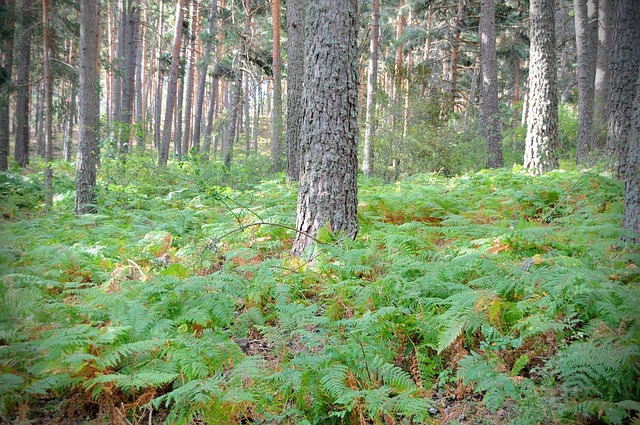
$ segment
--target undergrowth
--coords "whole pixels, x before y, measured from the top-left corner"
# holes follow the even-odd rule
[[[503,423],[639,423],[640,393],[639,257],[637,247],[621,245],[621,184],[594,172],[558,171],[535,177],[519,169],[486,171],[455,178],[421,174],[389,186],[363,178],[359,189],[361,233],[356,241],[334,241],[316,246],[311,261],[289,256],[294,235],[296,191],[282,180],[260,181],[260,160],[226,171],[218,165],[187,161],[159,170],[148,157],[132,157],[125,166],[105,159],[100,172],[98,215],[73,216],[73,169],[60,163],[57,167],[54,211],[43,214],[42,176],[36,172],[21,174],[15,171],[0,175],[2,209],[0,261],[0,416],[16,423],[152,423],[189,424],[198,419],[205,423],[322,424]]]

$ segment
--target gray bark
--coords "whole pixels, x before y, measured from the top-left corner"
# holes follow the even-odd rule
[[[137,50],[135,37],[136,33],[138,10],[133,0],[123,0],[123,17],[125,18],[123,31],[124,33],[124,61],[123,70],[122,93],[121,98],[122,102],[120,124],[121,128],[119,146],[121,155],[127,155],[131,149],[131,140],[134,106],[135,84],[135,76],[136,66],[135,62]]]
[[[554,0],[530,0],[531,35],[529,83],[529,90],[530,96],[527,123],[527,134],[525,143],[524,166],[537,174],[558,168],[558,101],[555,50],[554,17]]]
[[[209,106],[207,114],[207,119],[206,126],[204,134],[203,146],[202,151],[202,157],[204,160],[208,160],[210,154],[212,142],[213,134],[213,126],[217,102],[218,92],[218,79],[214,78],[211,85],[210,95],[209,102]]]
[[[293,255],[300,255],[312,241],[309,235],[315,236],[321,227],[325,226],[329,231],[345,237],[355,237],[358,230],[357,201],[358,73],[357,30],[357,0],[317,0],[310,3],[307,11],[305,49],[306,57],[304,99],[305,107],[301,151],[301,172],[298,199],[296,227],[298,231],[292,249]]]
[[[363,172],[366,177],[371,177],[373,170],[373,144],[374,122],[373,124],[375,105],[375,96],[377,88],[378,66],[379,34],[380,30],[379,20],[380,16],[380,0],[373,0],[372,9],[372,16],[369,55],[366,108],[365,119],[365,134],[363,152]]]
[[[281,171],[283,166],[282,157],[283,151],[281,143],[282,121],[282,95],[281,72],[280,35],[280,0],[272,0],[273,43],[272,55],[273,61],[273,79],[274,85],[273,100],[272,123],[271,145],[272,167],[273,171]]]
[[[597,43],[597,8],[593,0],[574,0],[577,54],[578,66],[578,124],[576,160],[578,164],[586,164],[590,153],[594,146],[593,139],[593,121]]]
[[[613,42],[610,65],[610,88],[607,143],[607,157],[615,160],[614,169],[618,177],[624,180],[626,157],[628,149],[628,140],[632,125],[633,105],[637,88],[635,84],[640,63],[640,3],[636,0],[620,0],[615,3],[613,38]]]
[[[613,22],[612,18],[614,7],[613,0],[597,0],[598,16],[598,40],[596,66],[595,81],[594,120],[593,128],[594,132],[594,147],[599,150],[604,151],[606,147],[607,129],[608,107],[607,99],[609,95],[610,85],[610,79],[609,64],[612,40],[613,28]]]
[[[0,88],[0,171],[5,171],[8,167],[9,146],[10,132],[10,97],[12,89],[11,81],[13,62],[13,44],[14,34],[15,4],[14,0],[0,0]]]
[[[18,38],[17,49],[18,59],[16,105],[15,113],[16,121],[16,138],[14,154],[14,158],[21,167],[25,167],[29,160],[30,130],[29,113],[30,115],[30,102],[31,94],[29,82],[30,76],[31,36],[28,30],[32,17],[32,9],[31,0],[23,0],[21,9],[20,30]]]
[[[630,232],[630,235],[624,238],[629,242],[634,242],[640,245],[640,88],[640,71],[639,69],[636,85],[636,94],[632,119],[632,126],[630,134],[625,174],[624,203],[623,228]]]
[[[186,84],[185,89],[186,95],[184,107],[184,128],[182,146],[182,151],[183,155],[187,155],[191,146],[191,130],[193,102],[193,92],[195,73],[195,47],[196,31],[197,27],[196,22],[197,17],[195,7],[193,7],[193,10],[190,29],[190,36],[189,40],[190,52],[186,65]]]
[[[176,86],[178,78],[178,68],[181,42],[182,40],[182,31],[183,11],[185,0],[179,0],[176,7],[176,21],[174,33],[174,42],[172,52],[172,56],[166,103],[162,141],[159,151],[158,160],[158,165],[162,166],[166,166],[168,159],[169,147],[171,138],[172,122],[176,100]]]
[[[52,183],[53,177],[51,163],[53,159],[53,84],[50,64],[51,40],[49,24],[49,20],[50,0],[43,0],[42,5],[42,13],[43,35],[42,41],[43,75],[44,105],[44,159],[46,163],[45,172],[45,206],[48,211],[52,208],[53,200],[53,192]]]
[[[482,83],[480,100],[479,123],[480,132],[486,143],[488,155],[487,168],[499,168],[503,167],[501,126],[498,103],[498,87],[496,45],[495,7],[493,0],[481,0],[481,9],[479,29],[480,35],[480,47],[482,78]]]
[[[304,106],[302,97],[304,82],[304,62],[305,12],[307,0],[290,2],[287,7],[287,18],[288,30],[287,47],[288,59],[287,102],[286,143],[287,157],[286,170],[287,178],[291,181],[298,181],[300,169],[300,156],[299,149],[301,141],[301,131],[303,122]]]
[[[205,47],[203,56],[200,62],[199,68],[200,76],[198,84],[194,124],[194,128],[192,140],[193,148],[196,153],[200,152],[200,143],[205,94],[207,74],[210,60],[211,60],[212,42],[216,27],[217,0],[213,0],[209,18],[208,37],[212,37],[212,40],[207,39],[202,41]]]
[[[238,119],[238,112],[240,108],[240,99],[242,96],[242,73],[240,69],[235,69],[235,81],[231,88],[231,93],[229,107],[221,145],[221,155],[225,168],[229,169],[231,165],[231,161],[233,156],[233,145],[235,138]]]
[[[99,44],[99,26],[100,8],[99,1],[82,1],[80,5],[80,30],[79,99],[79,135],[76,176],[76,214],[95,213],[96,193],[96,176],[99,157],[99,146],[98,142],[99,128],[99,64],[98,60]]]

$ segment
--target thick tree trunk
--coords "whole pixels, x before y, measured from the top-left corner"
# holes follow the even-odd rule
[[[166,166],[168,159],[169,148],[171,137],[172,123],[176,99],[176,95],[178,75],[178,69],[180,50],[182,38],[183,16],[183,11],[185,0],[178,0],[176,8],[176,21],[174,33],[174,42],[172,52],[172,56],[166,103],[162,141],[159,151],[158,160],[158,165],[162,166]]]
[[[20,29],[20,37],[18,38],[17,49],[18,59],[16,105],[15,115],[16,119],[16,138],[14,154],[14,159],[21,167],[25,167],[29,160],[30,132],[31,128],[29,119],[30,113],[30,100],[31,96],[30,83],[30,76],[31,36],[28,30],[31,24],[32,12],[31,0],[23,0],[21,10]]]
[[[577,54],[578,66],[578,127],[576,160],[578,164],[586,164],[590,153],[594,146],[593,139],[593,122],[595,81],[597,46],[597,8],[594,0],[574,0]]]
[[[308,0],[300,0],[294,2],[290,2],[287,8],[288,37],[287,42],[288,64],[287,95],[287,131],[286,135],[287,153],[286,173],[289,181],[298,181],[300,169],[300,155],[299,151],[301,140],[301,131],[303,123],[304,106],[302,97],[304,81],[304,60],[305,14]],[[254,147],[257,141],[257,137],[254,133]],[[258,112],[258,104],[255,108]]]
[[[43,0],[42,7],[42,13],[43,35],[42,43],[43,47],[43,69],[44,109],[44,158],[46,163],[45,172],[45,205],[47,210],[51,209],[53,204],[52,169],[51,162],[53,159],[53,105],[52,101],[53,93],[53,86],[50,63],[51,42],[49,24],[49,0]]]
[[[486,142],[488,157],[487,168],[499,168],[503,167],[501,127],[498,103],[498,89],[495,16],[495,6],[493,0],[481,0],[481,9],[479,30],[480,34],[480,46],[482,81],[481,98],[479,116],[479,130]]]
[[[607,99],[610,92],[610,77],[609,64],[612,44],[613,26],[613,13],[614,9],[613,0],[597,0],[598,16],[598,41],[595,80],[594,119],[593,129],[594,139],[594,148],[601,151],[605,151],[606,145],[608,112],[608,104]]]
[[[530,0],[531,35],[529,85],[530,103],[527,121],[527,134],[525,143],[524,166],[537,174],[558,168],[558,101],[555,50],[554,17],[554,0]]]
[[[13,50],[15,11],[15,0],[0,0],[0,30],[3,42],[0,46],[0,171],[7,170],[8,166],[10,131],[10,107],[11,81],[13,62]]]
[[[640,3],[636,0],[620,0],[615,2],[613,41],[610,66],[610,78],[611,90],[609,98],[609,109],[607,143],[607,157],[615,161],[614,169],[618,178],[624,180],[624,174],[626,167],[626,159],[628,148],[628,140],[632,127],[633,105],[637,89],[635,83],[640,65]]]
[[[296,255],[301,255],[321,227],[344,237],[355,237],[358,230],[357,199],[358,75],[357,27],[357,0],[317,0],[309,3],[306,27],[309,31],[305,40],[306,63],[304,96],[305,108],[301,150],[301,168],[296,227],[298,231],[291,251]]]
[[[379,21],[380,15],[380,0],[373,0],[372,5],[371,28],[369,52],[370,54],[369,58],[367,84],[367,93],[365,119],[365,133],[363,153],[363,172],[366,177],[371,177],[373,172],[373,140],[374,129],[375,97],[377,88],[378,68],[379,35],[380,29]]]
[[[273,79],[274,83],[273,100],[271,145],[272,167],[273,171],[281,171],[283,164],[282,160],[283,150],[281,145],[282,121],[282,102],[281,65],[280,42],[280,0],[272,0],[273,45],[272,51],[273,61]]]
[[[640,245],[640,71],[639,69],[636,85],[636,94],[631,122],[632,126],[628,143],[628,151],[625,174],[624,203],[623,228],[632,234],[624,238],[629,242],[634,242]]]
[[[82,1],[80,5],[80,25],[79,104],[79,135],[76,176],[76,214],[92,213],[96,211],[96,170],[99,158],[99,146],[98,142],[99,128],[99,61],[98,57],[99,47],[99,26],[100,8],[99,1]]]

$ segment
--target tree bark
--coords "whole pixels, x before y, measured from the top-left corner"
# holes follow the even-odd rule
[[[625,240],[632,243],[640,244],[640,88],[640,71],[639,69],[636,85],[636,94],[631,122],[632,126],[628,143],[628,151],[625,174],[624,203],[623,228],[631,234],[624,237]]]
[[[191,130],[193,103],[193,93],[195,73],[196,48],[195,43],[197,36],[200,32],[198,25],[198,20],[197,7],[192,6],[192,15],[190,30],[190,37],[188,43],[184,43],[190,46],[189,58],[186,64],[186,84],[185,89],[186,95],[184,107],[184,126],[182,151],[183,155],[188,155],[191,144]]]
[[[305,14],[308,0],[300,0],[288,3],[287,12],[288,35],[287,42],[288,64],[287,95],[287,121],[286,125],[287,131],[286,135],[287,157],[286,169],[287,177],[290,181],[298,181],[300,170],[300,157],[301,131],[303,123],[304,106],[302,97],[304,82],[304,60]],[[256,106],[256,111],[260,110]]]
[[[163,87],[162,42],[160,39],[158,49],[158,60],[157,77],[155,97],[154,128],[154,137],[153,144],[158,150],[159,153],[161,149],[161,115],[162,109]],[[161,30],[163,26],[164,3],[162,0],[160,3],[160,11],[158,19],[159,23],[158,26]]]
[[[494,0],[481,0],[481,8],[479,29],[480,33],[480,46],[482,81],[479,121],[480,132],[486,142],[488,157],[487,168],[499,168],[503,167],[501,125],[499,111],[496,42],[495,11]]]
[[[207,38],[203,40],[204,48],[204,53],[200,61],[199,70],[200,74],[198,83],[196,105],[194,121],[194,128],[192,140],[193,148],[196,153],[200,153],[200,143],[205,92],[207,75],[214,37],[216,27],[217,5],[217,0],[213,0],[209,17],[209,24]]]
[[[531,35],[529,85],[529,110],[527,120],[527,134],[525,143],[524,166],[528,169],[541,173],[558,168],[558,98],[555,53],[554,0],[530,0]]]
[[[131,151],[131,139],[134,107],[136,59],[136,54],[137,50],[135,37],[136,31],[138,11],[134,0],[123,0],[123,14],[124,20],[123,25],[124,39],[124,59],[121,100],[122,100],[120,123],[120,127],[119,150],[122,157],[126,156]]]
[[[280,139],[282,131],[282,102],[281,65],[280,42],[280,0],[272,0],[273,43],[272,55],[273,57],[273,80],[274,84],[273,99],[272,124],[271,145],[272,169],[277,172],[282,170],[282,156],[283,152]]]
[[[635,82],[640,64],[640,2],[633,0],[620,0],[615,3],[613,39],[610,67],[610,78],[611,90],[609,98],[609,109],[607,143],[607,156],[615,161],[614,170],[618,178],[623,180],[626,167],[626,158],[628,150],[628,140],[632,125],[633,105],[637,89]]]
[[[162,141],[159,151],[158,160],[158,165],[163,166],[167,165],[172,126],[172,122],[176,100],[176,91],[177,87],[179,58],[182,38],[183,16],[183,11],[185,0],[178,0],[176,8],[176,21],[174,33],[174,39],[170,72],[167,94]]]
[[[293,255],[300,255],[310,244],[320,228],[324,226],[327,230],[340,236],[354,238],[358,230],[357,203],[358,71],[357,30],[357,0],[317,0],[309,3],[306,27],[309,31],[305,40],[306,63],[304,96],[305,104],[305,117],[303,127],[301,151],[301,168],[296,227],[298,231],[292,249]]]
[[[30,132],[31,129],[29,120],[30,112],[30,100],[31,96],[30,79],[31,34],[28,29],[31,22],[32,8],[31,0],[23,0],[21,10],[22,17],[19,21],[20,34],[17,45],[18,59],[16,105],[15,113],[16,121],[16,137],[14,155],[14,159],[21,167],[25,167],[29,160]]]
[[[377,88],[379,39],[380,27],[379,23],[380,15],[380,0],[372,0],[371,28],[369,52],[370,54],[369,58],[367,84],[367,93],[365,119],[365,134],[363,152],[363,172],[366,177],[371,177],[373,173],[373,141],[374,127],[375,97]]]
[[[12,88],[11,80],[13,64],[13,49],[15,13],[15,0],[0,0],[0,39],[1,43],[0,48],[0,171],[7,170],[8,165],[10,130],[10,99]]]
[[[606,149],[608,111],[608,104],[607,99],[610,92],[610,77],[609,64],[611,52],[613,29],[613,21],[612,17],[614,9],[613,0],[597,0],[598,18],[598,40],[596,66],[595,81],[594,120],[593,128],[594,134],[594,148],[601,151]]]
[[[588,162],[589,154],[594,147],[593,138],[594,134],[593,129],[594,97],[597,48],[597,7],[593,0],[574,0],[577,57],[578,77],[578,124],[576,160],[578,164],[584,164]]]
[[[50,45],[51,41],[50,37],[49,20],[49,0],[43,0],[42,7],[42,13],[43,35],[42,43],[43,49],[43,78],[44,100],[44,159],[46,163],[45,170],[45,206],[48,211],[52,208],[53,200],[52,177],[52,169],[51,162],[53,159],[53,113],[52,106],[53,88],[51,71],[50,66],[50,53],[51,49]]]
[[[99,158],[99,146],[98,142],[99,130],[99,39],[100,1],[81,1],[80,6],[80,24],[79,115],[79,135],[76,176],[76,214],[96,213],[96,182],[97,166]]]

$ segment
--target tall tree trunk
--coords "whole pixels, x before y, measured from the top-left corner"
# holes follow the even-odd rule
[[[44,143],[45,147],[44,154],[44,158],[46,163],[45,172],[45,205],[47,210],[51,209],[53,204],[52,171],[51,161],[53,160],[53,106],[52,102],[53,92],[53,86],[50,65],[50,53],[51,49],[50,45],[51,41],[50,37],[49,20],[49,0],[43,0],[42,6],[43,42],[42,40],[43,50],[43,74],[44,104],[45,108],[44,115]]]
[[[628,231],[632,235],[623,237],[629,242],[640,244],[640,70],[639,68],[636,84],[636,93],[631,122],[631,130],[628,142],[628,153],[626,162],[624,195],[624,205],[623,228]]]
[[[261,104],[261,86],[256,73],[256,85],[254,95],[254,114],[253,118],[254,122],[253,127],[253,145],[254,155],[257,155],[258,151],[259,124],[260,120]],[[299,155],[298,157],[298,170],[299,168]],[[289,161],[289,156],[287,156],[287,161]],[[298,128],[298,136],[300,131]],[[289,173],[289,171],[286,172]]]
[[[112,108],[111,129],[115,135],[115,139],[118,143],[117,150],[121,152],[121,135],[122,105],[124,66],[125,57],[126,29],[126,11],[123,10],[126,0],[114,2],[112,7],[113,13],[114,26],[117,42],[114,59],[112,65],[114,74],[113,81],[113,91],[112,98],[113,104]]]
[[[124,157],[131,151],[131,140],[134,106],[136,62],[135,62],[137,49],[135,41],[138,11],[135,0],[123,0],[123,15],[124,19],[123,26],[123,42],[124,58],[121,101],[122,99],[122,105],[121,110],[119,147],[120,155]]]
[[[209,108],[207,114],[207,118],[204,137],[203,143],[202,154],[202,158],[205,160],[209,160],[209,156],[210,154],[214,129],[213,126],[218,97],[218,86],[219,82],[217,78],[213,78],[210,91],[209,104]]]
[[[198,18],[197,7],[192,5],[190,33],[190,38],[187,43],[190,47],[190,52],[187,60],[185,73],[187,78],[185,87],[186,95],[184,107],[184,127],[182,151],[183,155],[187,155],[191,145],[191,129],[192,115],[195,62],[196,58],[195,54],[196,50],[195,42],[198,34],[200,33],[200,29],[198,25]]]
[[[100,6],[99,1],[81,1],[80,6],[80,20],[79,109],[79,135],[76,176],[76,214],[83,214],[96,212],[96,170],[99,159],[99,146],[98,142],[99,128],[99,32]]]
[[[456,18],[450,35],[451,49],[451,53],[449,71],[450,95],[450,101],[449,112],[455,112],[456,104],[457,85],[458,77],[458,66],[460,45],[461,29],[462,20],[464,16],[465,0],[458,0],[458,9]]]
[[[287,18],[288,30],[287,47],[288,59],[287,102],[286,145],[287,154],[286,171],[289,181],[298,181],[300,169],[300,156],[301,132],[304,114],[303,94],[304,62],[305,54],[304,50],[305,36],[305,14],[308,0],[300,0],[289,3],[287,7]],[[259,108],[258,99],[256,96],[256,121],[259,114]],[[254,134],[254,148],[257,148],[257,134]],[[255,125],[254,133],[259,130]]]
[[[204,45],[204,53],[199,66],[200,75],[198,84],[195,114],[194,120],[193,143],[193,148],[196,153],[200,153],[200,143],[204,102],[207,74],[212,51],[213,37],[216,28],[217,10],[217,0],[213,0],[209,17],[209,25],[208,30],[209,38],[203,41]]]
[[[135,20],[134,33],[135,63],[135,104],[134,135],[137,141],[137,148],[139,152],[144,152],[145,148],[146,129],[144,128],[145,106],[147,97],[143,95],[143,90],[146,77],[146,73],[141,72],[148,64],[147,56],[143,53],[143,44],[146,35],[144,30],[147,26],[142,27],[140,18],[141,8],[141,0],[135,0]],[[147,11],[147,16],[145,20],[147,23],[149,15]]]
[[[183,15],[183,11],[185,0],[178,0],[176,8],[176,21],[174,33],[174,39],[170,72],[167,94],[162,141],[158,157],[158,165],[162,166],[166,166],[168,159],[169,147],[171,138],[172,122],[176,100],[176,95],[178,75],[178,70],[180,50],[182,38]]]
[[[524,166],[528,169],[541,173],[558,168],[558,98],[555,53],[554,0],[530,0],[530,6],[531,35],[529,85],[530,91],[530,103],[527,122],[527,134],[525,143]]]
[[[367,88],[364,148],[363,153],[363,172],[366,177],[371,177],[373,170],[373,140],[374,129],[375,97],[377,88],[378,68],[379,35],[380,29],[379,21],[380,15],[380,0],[372,0],[371,32],[370,38]]]
[[[0,89],[0,171],[7,170],[8,166],[10,131],[10,98],[12,89],[11,84],[11,80],[13,64],[13,49],[15,13],[15,0],[0,0]]]
[[[598,18],[598,40],[595,81],[594,118],[593,131],[594,129],[594,142],[593,147],[598,150],[603,151],[606,149],[608,110],[608,104],[607,99],[610,92],[610,77],[609,64],[612,45],[613,27],[613,15],[614,7],[613,0],[597,0]]]
[[[357,198],[358,76],[357,27],[357,0],[317,0],[309,3],[306,28],[310,31],[305,39],[306,62],[304,95],[305,103],[305,117],[303,128],[301,151],[301,171],[298,201],[296,227],[298,231],[291,251],[296,255],[301,255],[321,227],[344,237],[355,237],[358,230],[357,209]]]
[[[161,117],[162,109],[163,87],[163,71],[162,48],[162,40],[159,40],[158,53],[158,60],[157,77],[155,97],[154,128],[154,137],[153,144],[157,149],[160,154],[161,148]],[[164,2],[160,1],[160,10],[158,20],[159,22],[158,27],[162,30],[163,24]]]
[[[480,132],[486,142],[488,157],[487,168],[499,168],[503,167],[501,127],[498,103],[498,88],[496,42],[495,11],[494,0],[481,0],[481,6],[479,30],[480,34],[480,46],[482,81],[480,109],[478,123],[480,128]]]
[[[574,0],[577,56],[578,64],[578,123],[576,159],[578,164],[585,164],[593,147],[593,123],[595,80],[597,48],[597,7],[594,0]]]
[[[64,160],[70,162],[72,159],[73,132],[76,110],[76,103],[77,89],[74,82],[70,82],[69,87],[68,104],[65,113],[64,133],[63,154]]]
[[[633,104],[637,88],[634,82],[636,80],[640,63],[640,3],[636,0],[620,0],[615,2],[613,37],[613,42],[610,66],[610,76],[611,92],[609,98],[609,107],[607,146],[607,156],[615,161],[614,169],[619,179],[624,179],[628,146],[628,140],[632,126]]]
[[[31,38],[29,28],[31,24],[32,14],[32,7],[31,0],[22,0],[21,15],[19,28],[20,28],[17,46],[18,59],[16,105],[15,113],[16,121],[16,138],[14,154],[15,161],[22,167],[25,167],[29,160],[30,130],[30,100],[31,96],[30,81],[30,74]]]
[[[271,144],[272,168],[275,171],[282,171],[282,148],[280,139],[282,130],[282,122],[281,65],[280,42],[280,0],[272,0],[273,45],[272,53],[273,59],[273,80],[274,84],[273,99],[272,125]]]

